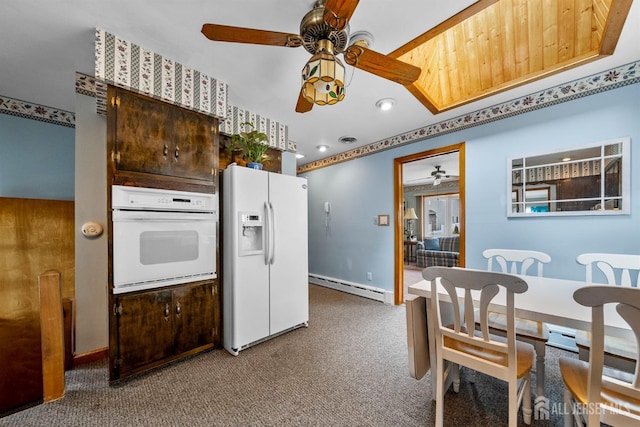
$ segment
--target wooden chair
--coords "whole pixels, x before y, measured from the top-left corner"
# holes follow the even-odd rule
[[[483,256],[488,259],[488,270],[492,272],[494,260],[498,265],[501,271],[505,273],[526,275],[531,267],[536,267],[536,273],[531,275],[543,276],[543,265],[552,261],[549,255],[543,252],[528,250],[502,249],[488,249],[483,252]]]
[[[640,255],[630,254],[589,253],[585,253],[577,256],[576,260],[580,264],[585,265],[586,269],[586,281],[590,283],[594,283],[593,276],[594,265],[604,274],[607,284],[631,287],[631,286],[640,287],[640,275],[637,274],[640,272]],[[635,270],[636,276],[635,285],[632,285],[631,272]]]
[[[526,275],[532,267],[535,275],[543,276],[543,265],[551,261],[550,255],[542,252],[526,250],[504,249],[488,249],[483,252],[483,256],[488,259],[488,270],[493,272],[494,262],[502,273]],[[549,340],[549,325],[542,322],[520,319],[516,319],[515,329],[517,339],[527,342],[533,345],[536,351],[536,397],[544,396],[545,368],[545,361],[546,345]],[[489,312],[489,326],[492,333],[504,335],[507,328],[505,316],[499,313]]]
[[[640,283],[640,255],[629,254],[585,253],[577,256],[577,262],[585,266],[586,278],[586,283],[595,283],[594,272],[599,270],[604,277],[606,284],[614,286],[633,287],[632,273],[636,276],[635,285],[636,289]],[[635,354],[637,350],[635,343],[623,338],[606,335],[604,339],[605,363],[618,369],[634,372],[636,364]],[[585,331],[577,331],[576,336],[576,342],[581,360],[588,360],[590,348],[590,333]]]
[[[423,270],[423,278],[431,282],[431,319],[435,322],[435,334],[434,339],[436,355],[436,426],[443,426],[444,393],[453,380],[455,393],[459,388],[459,364],[469,368],[508,382],[509,406],[509,426],[515,427],[517,423],[518,408],[522,405],[524,422],[530,425],[532,416],[530,374],[534,356],[534,348],[529,344],[515,340],[515,321],[514,294],[526,292],[528,284],[517,276],[478,270],[441,267],[428,267]],[[489,334],[488,317],[488,306],[502,288],[506,297],[507,330],[506,339]],[[441,302],[450,302],[451,313],[441,311]],[[480,330],[475,330],[475,310],[479,310]],[[442,317],[447,315],[453,316],[453,325]],[[439,294],[439,284],[443,287],[447,294]],[[477,291],[477,302],[472,298],[472,291]],[[462,295],[459,301],[458,290]]]
[[[569,411],[565,414],[564,427],[573,426],[574,419],[581,426],[583,417],[589,427],[600,426],[600,422],[615,426],[640,426],[640,370],[637,365],[633,375],[603,368],[604,364],[604,326],[603,313],[605,304],[616,304],[616,310],[631,328],[635,337],[636,345],[640,335],[640,289],[634,288],[603,286],[586,286],[574,292],[574,299],[580,304],[592,309],[591,331],[592,337],[592,347],[588,362],[572,358],[561,357],[559,361],[560,369],[565,387],[565,408]],[[636,361],[640,356],[640,352],[636,351]]]

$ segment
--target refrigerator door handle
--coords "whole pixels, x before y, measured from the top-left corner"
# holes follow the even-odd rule
[[[269,241],[270,249],[269,247],[270,259],[269,264],[273,264],[275,260],[275,222],[275,216],[272,204],[269,202],[270,215],[269,230],[271,235]]]
[[[269,265],[270,257],[270,245],[271,237],[270,222],[271,224],[270,213],[271,213],[267,202],[264,203],[265,221],[264,226],[266,229],[264,233],[265,238],[264,247],[264,259],[265,265]]]

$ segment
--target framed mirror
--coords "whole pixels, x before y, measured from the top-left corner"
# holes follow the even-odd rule
[[[624,137],[577,148],[512,158],[508,159],[508,198],[507,217],[517,217],[557,215],[617,215],[630,213],[630,137]]]

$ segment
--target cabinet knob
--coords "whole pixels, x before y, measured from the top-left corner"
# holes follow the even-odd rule
[[[165,158],[168,154],[168,147],[165,143],[163,150],[163,156],[165,156]]]
[[[178,303],[176,303],[176,315],[180,315],[181,311],[181,305],[178,301]]]
[[[165,320],[168,320],[170,313],[170,306],[167,302],[167,304],[165,304],[164,314]]]
[[[175,151],[175,159],[177,160],[179,157],[179,150],[180,150],[178,146],[176,146]]]

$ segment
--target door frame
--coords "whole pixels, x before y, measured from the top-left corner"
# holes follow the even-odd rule
[[[464,267],[465,261],[465,142],[459,143],[433,149],[397,158],[394,159],[394,199],[395,213],[394,236],[394,305],[400,305],[404,303],[404,243],[403,202],[404,198],[402,168],[403,164],[439,155],[458,151],[459,157],[459,166],[460,228],[460,267]]]

